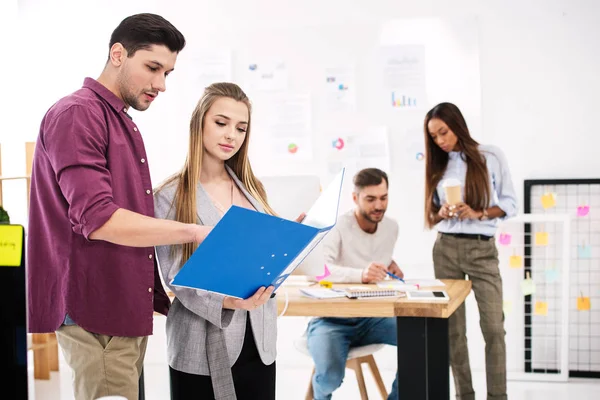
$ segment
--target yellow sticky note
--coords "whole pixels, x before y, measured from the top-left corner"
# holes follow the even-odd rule
[[[541,198],[541,202],[544,209],[546,209],[551,208],[556,206],[556,194],[554,193],[545,193]]]
[[[548,244],[549,238],[549,234],[546,232],[537,232],[535,236],[535,245],[538,246],[547,246]]]
[[[588,297],[578,297],[577,300],[577,310],[580,311],[587,311],[591,309],[591,305],[590,298]]]
[[[536,301],[534,308],[534,313],[535,315],[546,316],[548,315],[548,306],[547,302]]]
[[[510,315],[511,314],[513,309],[513,305],[512,301],[504,301],[503,304],[503,310],[505,317]]]
[[[332,282],[323,280],[321,280],[320,282],[319,280],[319,285],[322,287],[330,289],[332,288]]]
[[[509,264],[511,268],[522,268],[523,264],[522,256],[514,255],[509,257]]]
[[[17,267],[21,266],[23,245],[23,227],[19,225],[0,225],[0,267]]]

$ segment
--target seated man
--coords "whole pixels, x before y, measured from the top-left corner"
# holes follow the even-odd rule
[[[385,172],[378,169],[370,168],[358,172],[354,178],[354,186],[353,199],[356,205],[355,209],[339,217],[336,225],[329,233],[324,240],[325,261],[331,273],[329,280],[334,282],[357,283],[372,283],[385,280],[387,271],[403,278],[403,273],[392,258],[393,251],[398,235],[398,226],[396,222],[384,216],[388,202],[388,178]],[[396,318],[315,318],[310,321],[307,331],[308,347],[315,364],[315,374],[313,378],[313,394],[315,400],[331,399],[332,392],[340,386],[344,377],[347,357],[350,348],[374,344],[385,344],[397,346]],[[396,380],[388,399],[398,399]]]

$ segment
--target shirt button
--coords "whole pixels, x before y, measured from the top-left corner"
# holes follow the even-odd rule
[[[152,288],[148,288],[148,292],[152,293],[150,292],[152,292]]]
[[[138,131],[137,127],[134,127],[133,129],[136,133]]]
[[[150,194],[152,192],[150,190],[146,190],[146,194]]]
[[[153,257],[152,253],[151,255],[150,253],[148,256],[149,259],[152,259]]]
[[[143,158],[139,161],[141,161],[141,163],[145,163],[145,159]]]

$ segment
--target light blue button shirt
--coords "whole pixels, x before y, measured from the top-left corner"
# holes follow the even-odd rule
[[[503,219],[515,216],[517,212],[517,200],[511,177],[505,156],[500,149],[494,146],[480,145],[479,150],[485,157],[490,179],[492,197],[490,207],[497,206],[507,214]],[[473,220],[467,220],[461,221],[455,218],[443,220],[436,225],[438,232],[449,233],[479,234],[493,236],[497,230],[498,219],[490,219],[485,221]],[[467,165],[460,152],[450,152],[448,164],[443,178],[437,186],[434,200],[438,206],[446,202],[446,198],[443,183],[445,179],[453,178],[459,180],[463,189],[463,199]]]

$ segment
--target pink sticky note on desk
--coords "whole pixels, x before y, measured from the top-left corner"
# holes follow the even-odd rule
[[[588,215],[590,210],[589,204],[584,206],[578,206],[577,209],[577,216],[580,217],[584,217]]]
[[[508,233],[501,233],[499,236],[499,243],[502,245],[507,246],[511,244],[511,240],[512,238],[510,234]]]
[[[323,275],[315,277],[317,281],[320,281],[331,275],[331,274],[326,264],[324,266],[324,271]]]

